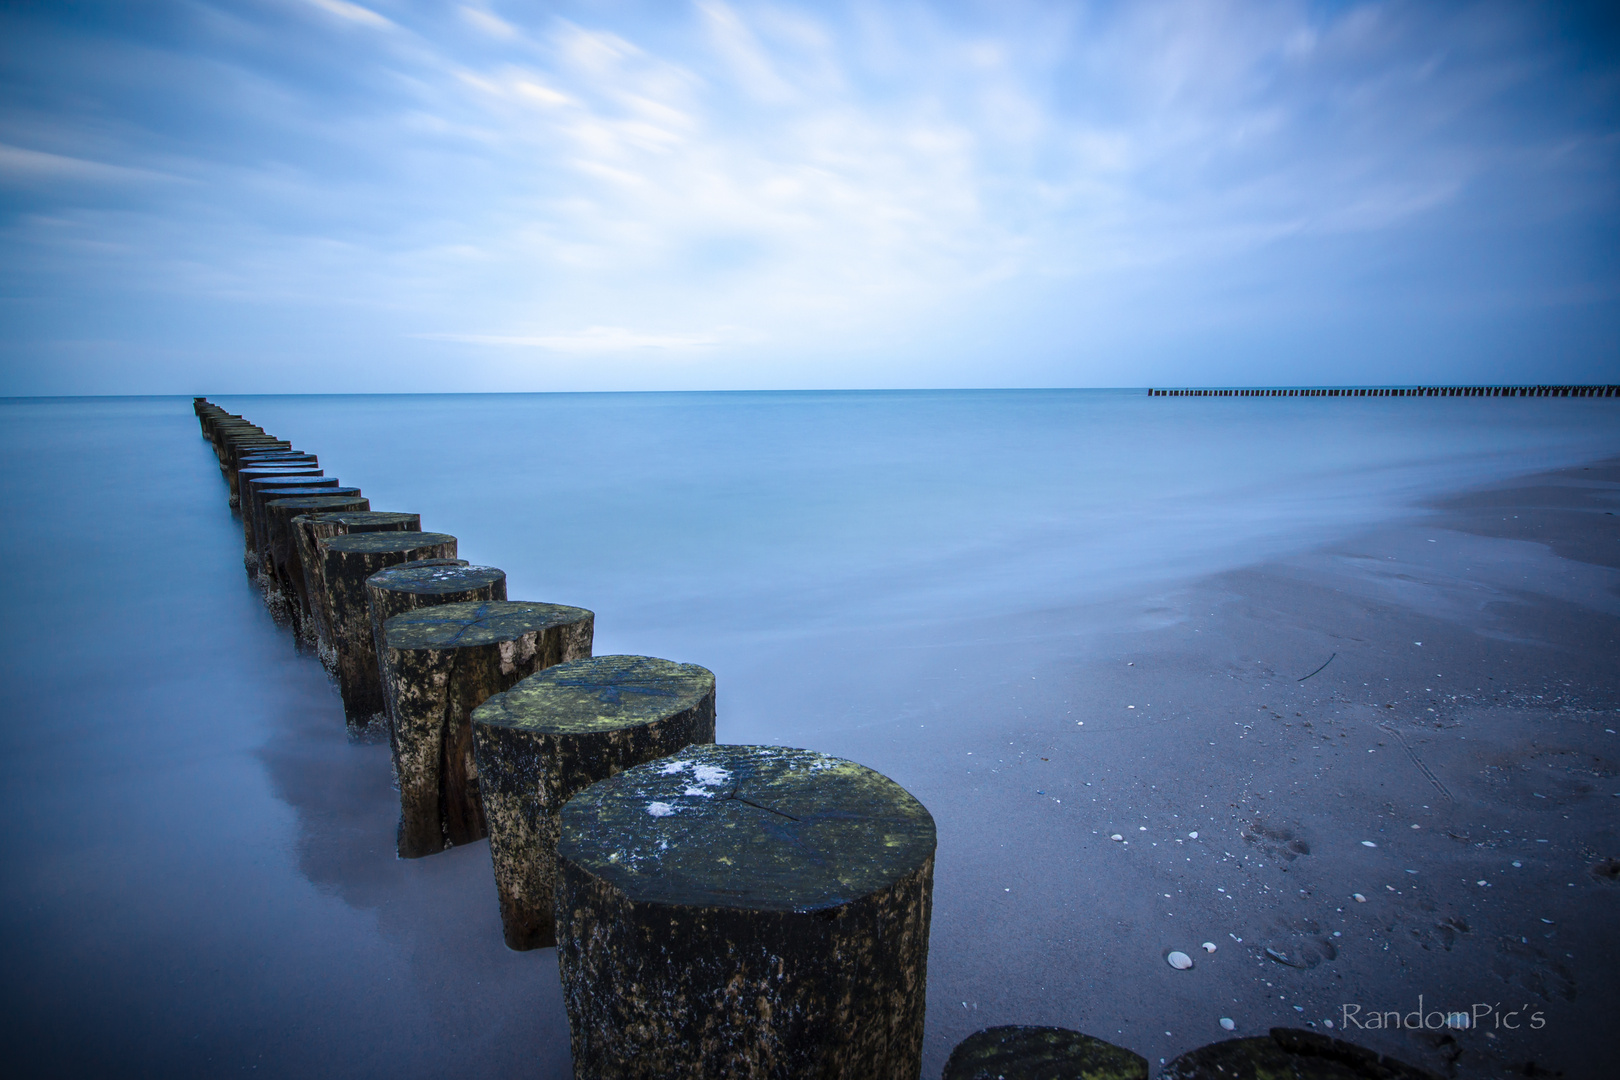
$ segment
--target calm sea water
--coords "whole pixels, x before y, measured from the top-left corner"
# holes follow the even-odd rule
[[[970,392],[216,398],[321,459],[327,474],[362,487],[376,509],[420,511],[425,528],[457,534],[464,557],[506,569],[512,598],[579,604],[597,612],[597,652],[645,652],[710,665],[719,677],[721,739],[794,743],[852,756],[907,782],[976,720],[953,708],[961,682],[1016,678],[1022,656],[1077,648],[1115,603],[1213,572],[1316,545],[1373,523],[1421,513],[1425,497],[1517,474],[1620,453],[1620,408],[1601,400],[1159,400],[1127,392]],[[2,1054],[38,1075],[431,1075],[567,1075],[566,1031],[552,953],[505,952],[483,844],[407,864],[392,858],[393,800],[384,748],[348,746],[336,697],[317,665],[271,622],[241,570],[240,540],[213,457],[184,398],[0,401],[0,503],[11,580],[4,592],[0,799],[13,832],[0,885],[5,1006]],[[925,743],[895,735],[921,717],[942,733]],[[949,1051],[930,1038],[930,1070]]]

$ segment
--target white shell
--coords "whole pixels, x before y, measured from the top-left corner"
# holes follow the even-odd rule
[[[1167,963],[1173,968],[1180,970],[1186,970],[1193,967],[1193,960],[1186,954],[1179,951],[1172,951],[1166,957]]]
[[[1117,833],[1111,835],[1110,839],[1116,842],[1120,842],[1124,840],[1122,834]]]
[[[1362,894],[1358,893],[1354,893],[1353,896],[1354,900],[1359,903],[1366,903],[1366,897]]]
[[[1203,942],[1202,947],[1207,953],[1213,953],[1217,951],[1217,946],[1212,942]]]
[[[1231,1018],[1221,1017],[1219,1021],[1221,1027],[1227,1031],[1234,1031],[1236,1027],[1235,1023]]]
[[[1378,845],[1374,842],[1369,840],[1360,841],[1363,847],[1364,846],[1371,848],[1376,848]]]

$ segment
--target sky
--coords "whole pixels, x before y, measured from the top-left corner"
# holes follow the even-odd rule
[[[4,2],[0,7],[0,395],[1208,385],[1371,385],[1431,382],[1620,382],[1620,38],[1602,4],[1142,0],[1126,3],[830,3],[339,0]]]

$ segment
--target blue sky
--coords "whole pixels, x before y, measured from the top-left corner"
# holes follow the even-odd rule
[[[1603,9],[1532,4],[1208,2],[762,4],[738,2],[423,3],[409,0],[5,4],[0,18],[0,394],[1402,383],[1417,381],[1620,381],[1620,53]]]

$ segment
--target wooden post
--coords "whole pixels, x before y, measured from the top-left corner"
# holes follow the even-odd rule
[[[296,621],[296,631],[303,637],[303,625],[310,616],[310,608],[304,588],[305,579],[291,519],[303,514],[326,512],[365,512],[370,510],[369,500],[358,495],[348,496],[315,495],[269,499],[264,503],[273,586],[279,590]]]
[[[397,849],[401,858],[422,857],[485,836],[469,717],[474,708],[533,672],[566,661],[590,656],[595,616],[585,609],[544,603],[493,602],[439,604],[396,615],[384,623],[384,678],[393,731],[394,760],[402,802]]]
[[[507,945],[517,951],[556,945],[553,907],[557,841],[562,807],[578,791],[636,765],[673,754],[690,744],[713,744],[715,732],[715,678],[706,668],[643,656],[612,655],[563,663],[534,674],[478,706],[471,717],[475,759]]]
[[[233,503],[240,513],[243,526],[245,561],[248,554],[254,551],[254,534],[247,491],[257,479],[318,478],[324,477],[324,472],[318,464],[312,463],[302,465],[280,466],[262,466],[241,470],[238,480],[238,497]]]
[[[399,563],[428,558],[456,558],[456,538],[444,533],[390,531],[344,534],[320,542],[327,609],[331,619],[332,644],[336,652],[337,677],[350,729],[363,728],[384,710],[384,698],[370,624],[366,580],[380,570]]]
[[[383,625],[389,618],[418,608],[447,603],[507,601],[506,574],[495,567],[472,566],[462,560],[421,560],[382,570],[367,579],[366,588],[374,646],[380,658],[385,647]]]
[[[1293,1080],[1438,1080],[1435,1074],[1342,1040],[1310,1031],[1277,1027],[1270,1029],[1268,1036],[1225,1040],[1202,1047],[1175,1058],[1159,1072],[1160,1080],[1235,1080],[1248,1077],[1278,1077]]]
[[[360,513],[315,513],[294,517],[291,523],[305,577],[305,594],[308,598],[311,617],[305,631],[304,642],[314,647],[329,672],[336,672],[336,653],[332,650],[330,624],[319,541],[342,534],[384,531],[420,531],[420,515],[412,513],[371,512]]]
[[[266,551],[267,539],[263,516],[263,492],[270,490],[280,492],[284,489],[293,487],[310,488],[338,488],[339,478],[322,475],[301,475],[289,472],[252,475],[247,478],[241,489],[240,509],[247,532],[245,536],[249,547],[258,557],[257,565],[263,564]]]
[[[637,766],[579,792],[562,810],[556,902],[559,961],[576,1077],[848,1077],[917,1080],[920,1070],[936,826],[926,809],[893,781],[859,765],[810,751],[772,746],[692,746],[674,757]]]
[[[306,466],[304,467],[320,467],[316,455],[302,452],[287,450],[243,455],[239,460],[238,469],[229,473],[227,477],[230,496],[230,505],[235,506],[239,504],[240,471],[245,469]]]
[[[255,487],[251,493],[255,509],[255,531],[259,571],[270,584],[274,582],[267,504],[280,499],[310,497],[337,497],[357,499],[362,495],[361,488],[336,484],[327,486],[323,483],[327,478],[313,478],[307,485],[296,479],[288,481],[287,486]]]
[[[1147,1080],[1150,1068],[1146,1059],[1130,1051],[1076,1031],[1056,1027],[1000,1026],[979,1030],[958,1044],[947,1061],[941,1080],[1069,1080],[1076,1077],[1086,1080]]]

